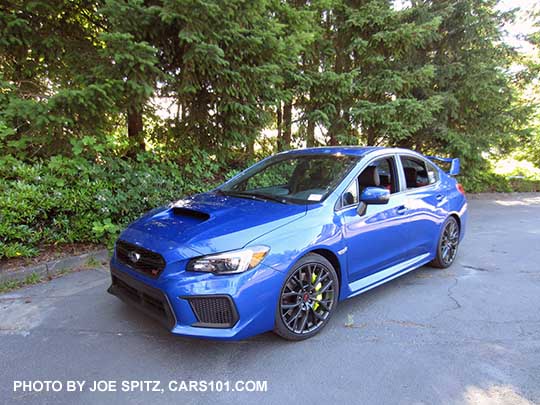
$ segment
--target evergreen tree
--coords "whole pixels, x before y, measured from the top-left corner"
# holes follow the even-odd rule
[[[524,62],[526,69],[523,79],[525,89],[522,101],[532,109],[530,124],[531,134],[525,142],[526,147],[523,150],[523,157],[534,162],[536,166],[540,168],[540,8],[531,12],[530,17],[536,30],[526,38],[532,46],[532,50],[530,54],[526,56]]]
[[[497,12],[497,0],[414,0],[398,10],[392,0],[233,0],[227,1],[167,0],[5,0],[0,6],[0,144],[4,152],[26,157],[73,153],[71,145],[81,139],[101,143],[114,133],[118,152],[134,156],[149,146],[172,159],[198,150],[226,163],[243,162],[247,155],[252,155],[263,128],[278,128],[277,150],[300,144],[371,144],[409,147],[423,151],[463,157],[465,165],[482,167],[482,153],[512,148],[528,118],[528,110],[520,100],[516,74],[510,68],[516,53],[503,42],[502,27],[514,14]],[[155,100],[168,99],[176,108],[175,114],[165,118],[157,117]],[[538,72],[531,61],[529,78]],[[317,128],[324,137],[316,139]]]
[[[514,50],[504,43],[502,36],[502,26],[514,17],[513,12],[502,13],[496,9],[497,1],[465,0],[458,2],[442,0],[415,2],[413,9],[420,15],[435,15],[440,17],[442,21],[438,31],[438,37],[431,45],[427,56],[428,60],[435,68],[434,76],[427,85],[416,90],[421,93],[429,95],[436,94],[442,96],[442,108],[430,125],[416,132],[407,142],[408,146],[445,153],[463,158],[466,168],[475,165],[481,166],[482,152],[510,146],[515,140],[523,121],[527,116],[527,111],[517,105],[518,94],[513,83],[515,79],[510,69],[515,57]]]

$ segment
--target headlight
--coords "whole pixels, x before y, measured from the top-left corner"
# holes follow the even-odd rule
[[[240,273],[255,267],[264,259],[270,249],[265,246],[257,246],[244,249],[200,257],[190,261],[187,266],[187,271],[204,272],[209,272],[219,274],[223,274]]]

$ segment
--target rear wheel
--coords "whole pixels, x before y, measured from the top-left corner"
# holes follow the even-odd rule
[[[459,225],[455,217],[451,216],[445,222],[443,226],[442,231],[437,248],[437,254],[434,260],[430,263],[433,267],[442,268],[447,268],[454,262],[457,252],[459,241],[459,236],[460,232]]]
[[[290,340],[301,340],[306,339],[318,333],[327,323],[337,304],[339,289],[339,281],[335,270],[332,265],[327,259],[320,255],[311,253],[305,256],[297,262],[289,273],[281,291],[276,316],[274,331],[283,338]]]

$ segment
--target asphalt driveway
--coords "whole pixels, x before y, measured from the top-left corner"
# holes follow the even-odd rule
[[[245,403],[269,404],[276,403],[328,404],[337,403],[409,404],[414,403],[437,404],[519,404],[540,403],[540,194],[516,196],[491,196],[495,200],[471,199],[469,228],[456,262],[450,269],[440,270],[424,267],[340,305],[330,325],[318,336],[305,342],[289,343],[269,333],[246,341],[231,343],[187,339],[171,336],[157,324],[106,293],[109,281],[106,269],[88,270],[70,274],[47,283],[0,295],[0,403],[63,403],[67,404],[138,403],[220,404]],[[68,380],[84,380],[88,385],[97,380],[130,381],[159,381],[162,392],[133,389],[114,392],[66,391],[65,386],[57,392],[14,391],[14,380],[57,380],[64,384]],[[267,381],[267,392],[218,392],[210,390],[173,392],[169,388],[169,381],[256,381]]]

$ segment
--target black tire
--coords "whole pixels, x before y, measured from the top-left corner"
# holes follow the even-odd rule
[[[337,305],[339,292],[339,281],[336,271],[330,262],[321,255],[310,253],[300,259],[289,272],[280,293],[275,320],[275,333],[288,340],[297,341],[307,339],[321,331],[328,322]]]
[[[438,268],[447,268],[452,265],[456,257],[459,243],[460,227],[455,217],[449,216],[443,225],[442,230],[437,247],[437,253],[435,259],[429,264],[432,266]]]

